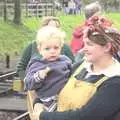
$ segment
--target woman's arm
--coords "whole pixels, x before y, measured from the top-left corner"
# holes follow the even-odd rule
[[[115,117],[111,115],[113,115],[119,111],[120,107],[120,85],[119,81],[120,77],[109,80],[104,83],[101,86],[97,91],[93,97],[83,108],[72,111],[60,112],[49,112],[51,113],[46,112],[42,112],[40,115],[39,119],[42,120],[113,120],[112,117]]]
[[[27,68],[28,62],[29,62],[31,57],[32,43],[28,45],[24,50],[22,54],[19,62],[17,66],[17,70],[18,76],[19,76],[21,80],[23,80],[25,76],[26,66]]]

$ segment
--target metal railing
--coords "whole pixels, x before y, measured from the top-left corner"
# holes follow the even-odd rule
[[[12,120],[20,120],[26,117],[27,116],[29,116],[29,112],[26,112],[17,117]]]

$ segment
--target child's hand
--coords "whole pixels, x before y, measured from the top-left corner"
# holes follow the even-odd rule
[[[47,67],[44,69],[39,71],[39,73],[38,73],[40,78],[42,79],[46,79],[45,78],[50,70],[52,70],[48,67]]]

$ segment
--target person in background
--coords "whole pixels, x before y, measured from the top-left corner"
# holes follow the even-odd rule
[[[76,14],[76,10],[75,12],[76,8],[76,5],[74,1],[75,0],[69,0],[68,3],[69,14],[73,14],[72,15]]]
[[[61,51],[64,44],[65,36],[64,32],[59,29],[55,27],[54,27],[47,26],[40,29],[37,34],[36,40],[37,46],[39,53],[42,57],[37,56],[31,59],[27,67],[26,72],[25,82],[26,90],[35,90],[38,99],[39,98],[42,104],[43,103],[48,109],[52,103],[56,101],[56,96],[64,86],[66,83],[69,77],[71,72],[72,62],[67,56],[63,55],[61,55]]]
[[[37,120],[120,120],[120,68],[120,64],[115,57],[120,49],[120,31],[113,28],[114,27],[109,27],[102,23],[99,17],[95,17],[89,21],[87,22],[92,23],[84,29],[83,42],[84,40],[84,46],[83,50],[85,54],[85,58],[84,62],[74,65],[74,70],[75,70],[72,76],[73,80],[70,79],[61,92],[59,98],[63,99],[66,104],[70,107],[73,105],[79,104],[81,102],[78,100],[82,98],[86,93],[84,93],[82,97],[78,94],[83,90],[77,90],[82,86],[80,85],[82,81],[88,84],[88,83],[94,86],[94,84],[99,83],[100,80],[103,80],[101,84],[97,87],[95,92],[87,102],[81,107],[77,106],[77,107],[72,106],[73,108],[60,112],[61,111],[51,112],[45,112],[42,107],[38,109],[37,108],[38,103],[35,104],[34,109],[38,110],[35,114]],[[76,91],[76,95],[74,91],[74,89]],[[79,98],[79,99],[77,99],[76,98],[79,96]],[[79,70],[80,68],[81,66],[81,70]],[[73,86],[72,88],[70,87]],[[67,88],[66,90],[64,89]]]
[[[76,8],[75,12],[76,10],[76,14],[80,14],[81,12],[82,4],[80,0],[75,0]]]
[[[74,31],[72,37],[71,43],[70,44],[73,54],[76,55],[79,50],[83,48],[84,44],[83,39],[83,29],[85,25],[86,27],[86,21],[84,24],[77,27]],[[91,3],[85,6],[84,11],[85,16],[86,20],[90,18],[91,16],[95,16],[94,15],[102,12],[101,7],[99,3],[100,2],[95,2]]]
[[[20,79],[23,80],[25,76],[26,66],[27,68],[28,63],[32,57],[33,58],[34,56],[38,56],[36,55],[40,56],[39,51],[38,53],[36,41],[32,41],[32,43],[31,41],[29,45],[28,43],[28,45],[24,50],[22,54],[19,62],[17,66],[17,73]],[[48,26],[46,25],[51,26],[58,27],[59,29],[60,25],[60,22],[58,18],[51,16],[47,16],[49,17],[44,17],[42,22],[41,24],[41,28],[44,26]],[[68,45],[64,43],[63,47],[61,51],[61,54],[63,54],[69,57],[72,61],[73,63],[74,61],[74,57],[72,53],[71,49]]]

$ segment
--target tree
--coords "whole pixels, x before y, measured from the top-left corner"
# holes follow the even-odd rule
[[[7,8],[6,4],[7,4],[6,0],[4,0],[4,21],[8,20],[7,19]]]
[[[15,24],[21,24],[21,11],[20,4],[20,0],[14,0],[14,20],[13,20]]]

